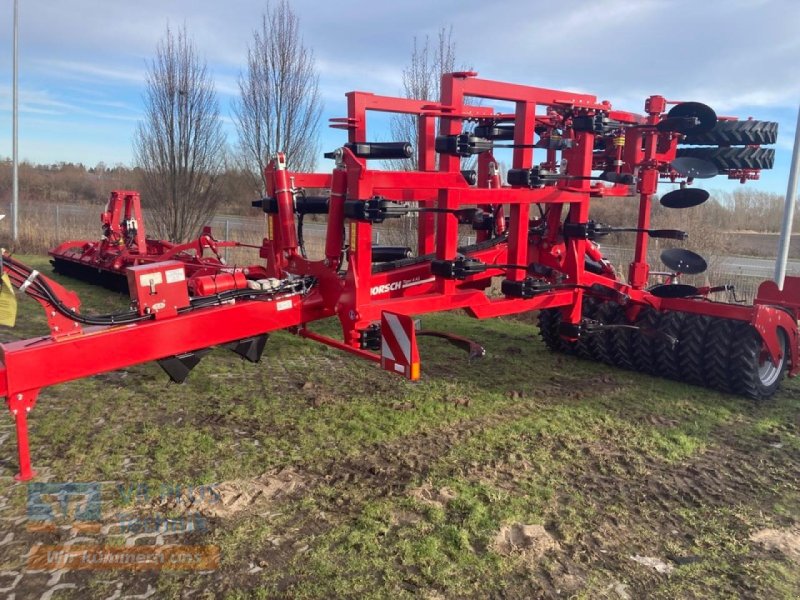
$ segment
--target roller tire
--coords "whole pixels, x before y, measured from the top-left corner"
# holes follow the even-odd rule
[[[705,368],[706,357],[704,353],[708,329],[712,318],[703,315],[687,314],[682,318],[680,340],[678,347],[678,362],[681,380],[687,383],[701,386],[706,385]]]
[[[705,363],[705,378],[707,385],[720,391],[729,393],[733,392],[731,376],[729,372],[731,361],[731,355],[734,342],[733,332],[735,322],[729,319],[713,318],[706,332],[704,349]]]
[[[640,331],[633,334],[633,363],[636,370],[648,374],[655,375],[659,374],[657,359],[656,337],[644,334]],[[645,307],[640,312],[636,320],[636,325],[642,328],[654,330],[659,330],[662,314],[655,310],[649,307]]]
[[[725,146],[766,145],[777,143],[778,123],[776,122],[749,120],[737,121],[725,120],[717,122],[713,129],[709,132],[696,134],[688,134],[679,142],[682,144],[712,146],[716,145]]]
[[[559,334],[559,328],[561,320],[561,314],[559,309],[544,309],[539,312],[538,319],[538,325],[541,337],[548,349],[559,352],[565,351],[565,345],[563,340]]]
[[[771,169],[774,164],[775,151],[771,148],[731,147],[706,147],[701,148],[678,148],[676,158],[695,158],[705,160],[714,164],[721,174],[731,170],[748,169]]]
[[[584,359],[594,359],[590,342],[591,335],[582,335],[575,344],[574,351],[577,356]],[[596,314],[600,304],[596,299],[584,297],[582,313],[583,317],[589,319],[596,319]]]
[[[609,330],[602,330],[589,336],[589,345],[591,349],[593,359],[610,365],[614,365],[613,358],[613,341]],[[600,304],[596,314],[596,320],[602,323],[614,323],[618,316],[620,309],[619,305],[613,302],[605,302]]]
[[[610,330],[612,352],[611,353],[612,362],[617,367],[633,371],[637,369],[634,359],[635,352],[634,341],[637,333],[633,330],[624,328]],[[617,312],[616,324],[634,325],[628,319],[625,310],[620,306]]]
[[[680,336],[685,313],[675,312],[666,312],[662,314],[659,328],[661,332],[678,339],[677,344],[673,347],[665,340],[661,338],[657,338],[655,342],[657,375],[677,380],[681,380],[681,375],[679,359],[679,350],[681,342]]]
[[[785,333],[779,329],[779,340],[783,347],[782,358],[777,367],[772,364],[768,357],[764,357],[762,340],[757,331],[750,324],[742,322],[736,322],[733,327],[733,337],[735,341],[732,347],[730,358],[729,373],[732,392],[759,401],[765,400],[773,395],[780,385],[788,364],[788,339]]]

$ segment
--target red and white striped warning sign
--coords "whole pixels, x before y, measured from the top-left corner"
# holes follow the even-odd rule
[[[381,352],[381,366],[385,369],[402,375],[411,380],[418,380],[420,375],[420,366],[414,322],[410,316],[383,311],[381,319],[381,333],[382,337]]]

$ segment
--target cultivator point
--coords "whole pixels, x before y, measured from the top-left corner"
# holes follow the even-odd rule
[[[642,114],[616,110],[594,96],[481,79],[474,73],[449,73],[442,77],[440,101],[400,98],[357,92],[347,94],[348,116],[331,120],[333,127],[347,131],[347,142],[327,155],[335,162],[329,173],[291,173],[282,154],[274,155],[265,171],[266,197],[253,203],[267,216],[266,236],[259,252],[265,264],[233,270],[214,258],[205,262],[184,254],[188,249],[145,240],[135,192],[117,192],[103,216],[104,234],[101,242],[68,243],[53,251],[56,270],[87,269],[93,274],[127,274],[132,310],[113,315],[81,316],[77,297],[8,256],[3,263],[4,273],[46,308],[51,337],[3,345],[2,390],[17,421],[22,479],[31,477],[26,418],[41,387],[146,361],[157,360],[174,381],[183,381],[210,346],[224,346],[251,362],[260,359],[268,333],[280,328],[351,353],[414,381],[420,376],[419,335],[437,335],[480,357],[483,347],[453,334],[417,331],[413,315],[460,308],[478,319],[538,310],[541,335],[549,349],[624,368],[760,399],[773,395],[785,372],[794,375],[799,371],[797,319],[800,307],[800,279],[788,278],[784,292],[765,282],[751,306],[718,300],[732,288],[724,282],[698,287],[680,281],[682,276],[706,271],[706,259],[688,250],[675,248],[661,253],[667,273],[652,272],[646,258],[650,239],[686,240],[686,232],[653,227],[650,213],[660,185],[677,187],[661,195],[661,205],[678,210],[702,204],[710,194],[693,186],[695,180],[723,174],[744,181],[758,179],[760,169],[772,167],[775,151],[760,146],[776,142],[775,123],[721,119],[707,105],[649,96]],[[370,110],[411,116],[417,123],[417,142],[371,142],[366,127]],[[636,223],[606,225],[590,220],[590,204],[608,197],[627,198],[639,208]],[[635,233],[634,254],[624,279],[604,255],[597,241],[617,232]],[[416,239],[407,246],[373,246],[373,226],[403,218],[416,227]],[[311,213],[326,218],[325,256],[308,259],[303,247],[301,220]],[[330,317],[339,319],[343,336],[338,339],[313,331],[313,322]],[[374,169],[370,160],[407,159],[414,155],[414,170]],[[191,246],[197,255],[222,246],[207,234]],[[500,152],[508,153],[511,167],[502,175]],[[476,238],[471,245],[459,243],[468,228]],[[513,107],[509,112],[494,109],[495,103]]]

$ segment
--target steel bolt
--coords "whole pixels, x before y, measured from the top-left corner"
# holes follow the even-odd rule
[[[16,396],[17,401],[18,400],[22,400],[24,396],[23,395],[22,393],[18,393]]]

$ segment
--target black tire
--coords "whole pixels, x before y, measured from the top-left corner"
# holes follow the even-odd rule
[[[624,328],[620,328],[610,330],[611,342],[611,358],[614,365],[620,368],[633,371],[637,370],[634,361],[635,350],[634,347],[634,338],[636,334],[635,330]],[[619,307],[615,323],[623,325],[634,325],[628,319],[624,308]]]
[[[678,360],[680,372],[680,379],[685,382],[701,386],[706,385],[705,370],[706,358],[704,354],[706,338],[711,319],[707,316],[691,314],[687,314],[682,318],[680,340],[678,347]]]
[[[731,352],[729,370],[732,391],[737,394],[745,396],[758,401],[771,397],[779,387],[788,363],[788,337],[782,329],[778,329],[779,339],[782,346],[782,358],[777,366],[773,365],[770,359],[762,353],[763,345],[761,337],[750,324],[742,322],[736,322],[733,327],[733,337],[735,341]]]
[[[574,345],[574,351],[577,356],[584,359],[593,359],[592,348],[590,342],[591,335],[583,334]],[[584,318],[594,320],[596,317],[596,313],[599,307],[598,301],[592,298],[583,297],[583,302],[582,313]]]
[[[636,370],[645,373],[653,375],[659,374],[657,359],[657,348],[656,344],[657,340],[655,333],[660,329],[661,313],[649,307],[645,307],[640,312],[636,320],[636,325],[647,331],[634,332],[633,339],[633,362]]]
[[[688,134],[681,140],[680,144],[712,146],[716,145],[727,146],[762,145],[775,144],[777,140],[778,128],[778,122],[758,121],[754,120],[732,121],[718,121],[710,132],[695,134]]]
[[[771,148],[729,147],[711,147],[707,148],[678,148],[676,158],[688,157],[710,161],[717,167],[720,173],[724,173],[730,170],[747,169],[771,169],[774,164],[775,151]]]
[[[682,380],[679,359],[679,349],[682,342],[680,338],[682,327],[682,323],[686,313],[674,312],[666,312],[662,314],[659,328],[662,333],[674,338],[678,338],[678,342],[673,346],[666,339],[662,337],[657,338],[655,342],[657,375],[677,380]]]
[[[589,341],[591,337],[584,335],[576,341],[567,341],[560,336],[559,331],[562,320],[561,310],[557,308],[540,310],[538,317],[538,324],[541,336],[545,344],[550,350],[570,354],[574,354],[584,358],[593,358]],[[594,319],[598,306],[598,302],[591,298],[583,298],[582,317]]]
[[[544,309],[539,312],[538,319],[538,324],[541,337],[548,349],[554,351],[563,352],[565,349],[563,341],[559,334],[559,328],[561,320],[561,314],[559,309]]]
[[[724,392],[733,392],[729,369],[731,362],[731,354],[734,342],[733,331],[735,322],[729,319],[719,318],[713,318],[706,333],[704,349],[705,361],[705,380],[709,386]]]
[[[614,365],[613,356],[614,346],[611,334],[611,330],[602,330],[589,336],[588,344],[591,349],[592,357],[596,360],[610,365]],[[613,302],[602,302],[597,310],[595,319],[602,323],[611,324],[616,322],[620,309],[619,305]]]

